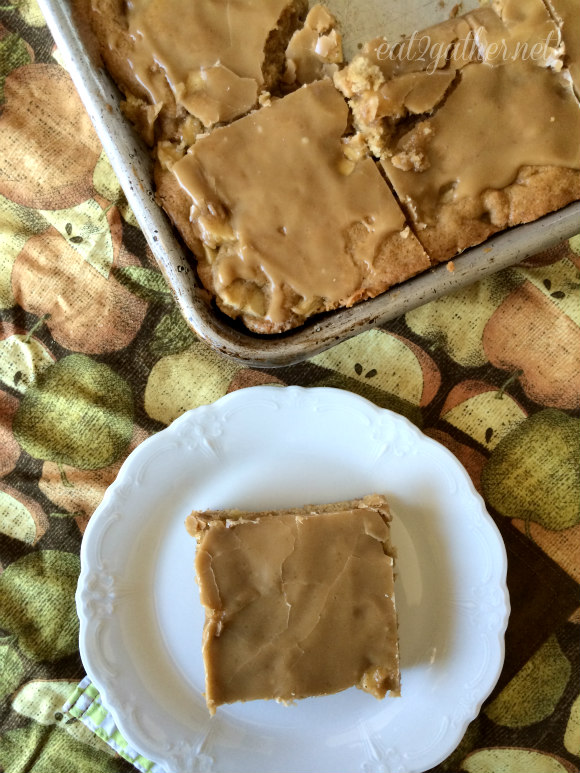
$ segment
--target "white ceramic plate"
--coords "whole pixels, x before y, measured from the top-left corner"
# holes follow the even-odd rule
[[[124,735],[135,748],[173,773],[212,771],[219,773],[408,773],[427,770],[450,754],[495,684],[502,666],[509,602],[506,587],[506,555],[502,539],[463,467],[445,448],[423,435],[407,420],[347,391],[323,388],[255,387],[237,392],[188,413],[133,451],[91,520],[83,541],[77,603],[81,623],[80,646],[83,663]],[[183,521],[192,509],[231,507],[261,509],[349,499],[373,492],[387,494],[394,507],[393,540],[398,550],[396,592],[400,623],[402,697],[379,700],[354,688],[333,696],[308,699],[289,707],[265,700],[221,708],[210,721],[203,697],[204,677],[201,650],[203,615],[193,571],[195,544],[185,531]]]

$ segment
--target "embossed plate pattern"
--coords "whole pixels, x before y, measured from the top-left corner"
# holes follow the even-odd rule
[[[81,625],[81,659],[126,738],[141,752],[174,773],[211,770],[221,773],[409,773],[427,770],[449,755],[497,681],[503,662],[503,644],[509,609],[506,581],[506,553],[501,537],[463,467],[450,453],[403,418],[348,392],[336,389],[265,386],[242,390],[188,413],[138,447],[127,460],[91,520],[83,540],[77,604]],[[202,611],[193,574],[194,544],[182,524],[191,509],[236,506],[253,510],[353,498],[371,492],[386,493],[394,506],[393,539],[398,551],[396,590],[400,624],[402,697],[380,700],[353,688],[337,695],[304,700],[288,708],[265,700],[221,708],[210,721],[203,698],[204,675],[201,654]]]

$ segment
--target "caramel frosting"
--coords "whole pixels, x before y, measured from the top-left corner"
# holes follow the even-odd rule
[[[393,565],[389,537],[390,514],[384,497],[374,496],[350,503],[269,513],[192,513],[186,527],[198,540],[195,564],[197,581],[206,615],[203,638],[203,652],[206,674],[206,701],[211,715],[220,704],[257,699],[274,699],[287,703],[299,698],[336,693],[354,685],[382,699],[388,690],[399,694],[398,636],[394,594]]]
[[[416,220],[430,223],[439,203],[478,195],[488,189],[502,189],[513,182],[521,168],[528,165],[546,165],[580,170],[580,146],[570,138],[580,135],[580,109],[569,82],[562,75],[525,61],[517,61],[495,67],[471,63],[462,70],[461,79],[444,104],[434,115],[414,127],[397,141],[392,158],[385,157],[382,163],[399,196],[413,212]],[[419,167],[408,158],[414,155],[423,159]]]
[[[148,93],[153,104],[163,99],[162,79],[166,79],[175,97],[176,102],[208,126],[223,121],[229,121],[245,113],[255,105],[264,81],[262,70],[266,42],[288,4],[287,0],[187,0],[128,0],[128,30],[134,44],[129,60],[136,77]]]
[[[392,45],[384,38],[378,38],[370,41],[364,45],[361,55],[380,68],[385,80],[407,73],[432,73],[438,70],[446,69],[455,70],[467,63],[479,59],[479,53],[476,47],[472,28],[467,17],[459,16],[411,35]],[[485,8],[480,10],[484,16],[493,12]]]
[[[121,107],[154,151],[157,198],[196,257],[198,278],[222,310],[258,334],[278,334],[303,323],[310,316],[371,298],[502,230],[562,207],[580,196],[580,170],[575,135],[578,131],[580,80],[580,18],[577,0],[491,0],[484,6],[393,42],[374,38],[342,69],[341,39],[334,17],[320,4],[308,11],[305,0],[86,0],[103,59],[126,97]],[[332,84],[347,98],[349,110]]]
[[[455,72],[447,70],[438,70],[432,73],[418,72],[406,73],[386,82],[380,87],[375,95],[369,95],[359,113],[364,115],[365,120],[372,121],[387,117],[396,119],[401,118],[408,114],[420,114],[432,111],[444,98],[447,91],[455,79]]]
[[[560,69],[563,50],[560,31],[546,9],[543,0],[493,0],[492,4],[441,23],[414,34],[391,46],[385,38],[378,38],[366,44],[361,55],[380,68],[385,80],[410,72],[431,73],[441,69],[455,71],[472,62],[483,61],[492,65],[497,65],[518,59],[532,62],[541,66],[551,66],[555,69]]]
[[[495,13],[490,13],[488,7],[468,13],[466,17],[472,27],[482,60],[492,66],[516,60],[527,61],[542,67],[550,66],[557,70],[561,69],[563,49],[560,31],[550,16],[542,0],[494,0],[492,6]]]
[[[356,59],[335,77],[335,83],[349,99],[357,128],[365,137],[372,151],[381,157],[382,164],[399,197],[420,225],[433,224],[439,204],[478,196],[488,189],[500,190],[514,182],[522,166],[545,166],[578,169],[578,144],[569,141],[578,123],[579,110],[568,81],[561,74],[563,49],[559,30],[541,0],[495,0],[492,4],[417,33],[391,47],[379,39],[370,42]],[[423,120],[409,119],[420,115]]]
[[[289,83],[307,84],[326,76],[331,77],[338,69],[338,65],[343,61],[342,48],[342,38],[336,27],[336,20],[322,5],[316,5],[309,12],[301,29],[294,32],[286,51],[286,69],[285,80]]]
[[[457,71],[468,63],[481,60],[470,22],[465,17],[457,17],[412,35],[391,46],[384,37],[369,41],[347,67],[335,74],[334,83],[349,100],[357,129],[363,133],[373,154],[381,157],[385,151],[394,123],[408,116],[432,112],[444,99],[457,76]],[[489,9],[483,9],[483,13],[495,14]]]
[[[386,146],[393,132],[393,124],[409,116],[432,113],[446,98],[457,82],[464,67],[478,62],[497,67],[515,61],[525,61],[538,66],[561,69],[563,48],[558,28],[549,15],[542,0],[495,0],[492,7],[484,7],[413,34],[392,46],[383,37],[370,41],[348,67],[334,75],[335,84],[350,101],[357,128],[366,134],[372,152],[380,156],[391,153]]]
[[[347,105],[328,79],[304,87],[270,105],[198,140],[183,159],[172,167],[173,174],[192,202],[190,218],[195,235],[215,254],[208,254],[210,262],[219,256],[217,267],[217,292],[227,299],[228,288],[240,279],[269,288],[269,306],[263,311],[265,318],[279,323],[287,318],[289,293],[300,311],[319,298],[325,299],[325,308],[352,303],[352,296],[360,290],[363,277],[372,283],[375,256],[387,238],[405,229],[405,218],[373,160],[348,152],[349,141],[342,141],[348,122]]]

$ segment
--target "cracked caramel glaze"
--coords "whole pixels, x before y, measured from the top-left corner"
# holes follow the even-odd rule
[[[372,158],[347,158],[348,148],[343,140],[348,118],[348,107],[329,79],[315,82],[226,127],[216,129],[208,136],[202,138],[170,169],[191,202],[190,220],[193,233],[206,247],[206,261],[211,264],[213,288],[219,298],[233,310],[240,304],[236,294],[241,279],[260,294],[262,303],[249,310],[283,329],[289,319],[342,305],[350,305],[358,299],[371,296],[429,266],[429,260],[408,229],[394,245],[390,240],[405,231],[406,219]]]
[[[468,65],[462,71],[460,81],[443,106],[432,116],[403,136],[395,148],[395,153],[406,146],[418,133],[427,131],[423,140],[424,169],[417,171],[398,168],[387,156],[382,162],[401,199],[412,206],[419,221],[432,223],[441,197],[454,200],[480,195],[486,189],[502,189],[513,183],[522,167],[536,165],[580,169],[580,148],[578,143],[569,141],[571,134],[580,135],[580,110],[569,82],[561,75],[525,62],[517,61],[504,66]]]
[[[287,0],[197,0],[130,0],[128,8],[128,28],[135,45],[128,58],[137,78],[149,94],[152,104],[163,100],[162,79],[167,79],[177,103],[209,127],[219,121],[230,121],[253,107],[264,84],[262,69],[267,38],[288,6]]]
[[[507,227],[530,221],[580,198],[580,149],[573,139],[580,131],[580,109],[572,87],[561,32],[541,0],[496,0],[490,5],[426,30],[394,45],[389,59],[386,40],[371,41],[362,53],[333,78],[337,86],[348,99],[356,126],[372,151],[380,158],[383,169],[413,225],[414,232],[434,263],[444,261]]]
[[[114,12],[115,0],[93,0],[103,17],[120,15],[129,43],[121,70],[130,69],[135,95],[128,93],[124,109],[155,148],[157,198],[196,257],[199,279],[221,310],[258,334],[281,333],[304,323],[311,316],[370,298],[506,228],[528,222],[580,198],[580,170],[558,138],[575,134],[577,123],[572,102],[560,104],[574,94],[567,79],[578,74],[579,28],[573,0],[494,0],[488,5],[393,42],[393,59],[385,55],[386,39],[374,39],[341,71],[340,37],[333,18],[320,6],[313,7],[302,25],[307,3],[273,0],[260,6],[263,15],[254,15],[257,0],[202,0],[193,7],[181,0],[129,0],[127,12]],[[268,125],[256,117],[272,109],[283,115],[279,94],[329,74],[350,102],[340,156],[313,158],[307,175],[300,163],[294,164],[286,178],[279,173],[285,157],[300,158],[286,136],[278,146],[275,134],[253,138],[236,125],[253,105],[258,110],[249,116],[259,133]],[[543,90],[512,73],[490,74],[489,83],[512,84],[515,91],[506,111],[499,111],[485,72],[524,64],[551,72]],[[220,134],[214,146],[228,161],[201,178],[185,154],[188,147],[199,144],[199,160],[212,144],[201,128],[231,121],[229,139]],[[366,168],[365,196],[382,202],[379,216],[335,207],[336,197],[327,193],[334,186],[353,196]],[[403,226],[379,240],[385,212],[393,213],[391,188],[402,206]],[[283,206],[275,187],[265,184],[260,192],[258,176],[264,172],[268,154],[271,167],[262,179],[288,182],[284,216],[292,220],[290,228],[279,215]],[[382,161],[383,191],[371,157],[352,154],[362,137],[369,152]],[[186,30],[196,27],[210,30],[192,45]],[[241,167],[239,156],[251,159],[241,177],[223,185],[224,178],[237,175]],[[551,106],[562,100],[546,126],[545,93]],[[482,84],[482,95],[467,100],[465,84],[476,90]],[[319,196],[313,191],[324,177],[331,182]],[[250,199],[258,211],[253,219],[243,210]],[[314,133],[328,125],[325,119],[309,124]],[[461,96],[468,112],[451,111]],[[513,106],[522,107],[519,123],[512,120]],[[240,33],[249,46],[230,46]],[[492,135],[485,124],[500,116]],[[532,147],[532,133],[547,140]],[[119,36],[112,36],[108,50],[118,47]],[[171,30],[170,18],[186,19]],[[455,178],[449,175],[454,164],[461,166]],[[469,68],[478,65],[483,69],[477,77]],[[274,209],[278,223],[266,222]],[[328,209],[339,216],[330,221]]]
[[[392,547],[389,538],[390,513],[385,498],[375,495],[359,500],[333,505],[263,513],[232,511],[191,514],[185,524],[197,540],[196,576],[206,614],[203,638],[203,652],[206,675],[206,701],[211,715],[221,704],[258,699],[273,699],[286,703],[302,698],[336,693],[354,685],[382,699],[388,691],[399,695],[398,639],[394,592]]]

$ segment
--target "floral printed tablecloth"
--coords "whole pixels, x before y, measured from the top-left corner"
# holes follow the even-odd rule
[[[194,336],[182,321],[53,44],[34,0],[8,0],[0,9],[0,537],[0,770],[42,773],[98,773],[133,769],[81,722],[63,714],[62,707],[84,674],[78,651],[78,624],[74,604],[81,538],[90,516],[130,450],[188,409],[215,400],[229,391],[263,383],[337,386],[363,395],[378,404],[402,413],[459,457],[482,494],[505,540],[509,561],[508,580],[513,610],[506,641],[506,664],[499,684],[453,755],[437,769],[481,773],[561,773],[578,770],[580,762],[580,341],[580,236],[499,274],[340,345],[302,364],[269,371],[250,370],[220,357]]]

